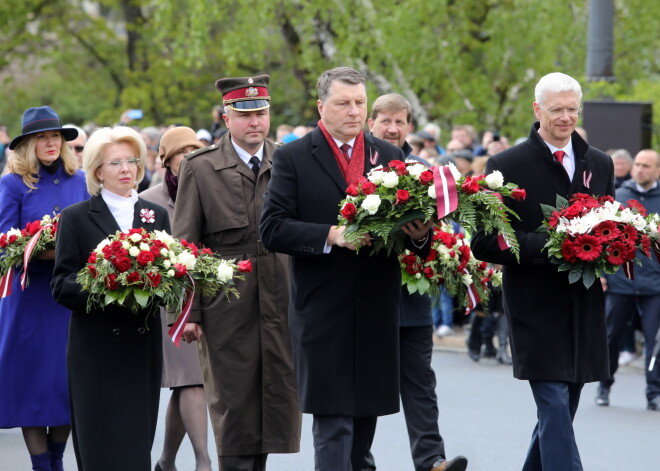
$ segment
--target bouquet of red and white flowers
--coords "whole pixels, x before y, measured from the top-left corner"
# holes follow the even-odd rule
[[[245,278],[234,273],[251,271],[251,263],[247,260],[237,264],[232,260],[223,260],[207,248],[200,249],[191,243],[173,238],[164,231],[149,232],[141,228],[136,228],[124,233],[120,232],[103,240],[89,256],[88,263],[77,275],[77,280],[85,291],[89,292],[87,311],[113,304],[124,306],[134,312],[156,305],[162,305],[177,312],[182,309],[184,298],[190,298],[193,289],[205,296],[213,296],[221,289],[238,296],[233,280]]]
[[[1,298],[11,294],[10,288],[13,277],[13,268],[23,265],[21,280],[23,289],[28,284],[27,271],[28,262],[35,256],[48,250],[54,249],[59,215],[52,216],[46,215],[40,220],[28,222],[23,229],[12,228],[6,233],[0,234],[0,274],[3,278],[0,282]]]
[[[435,218],[442,220],[452,219],[470,230],[482,228],[488,233],[496,231],[517,255],[518,246],[512,229],[509,223],[509,215],[514,213],[501,203],[502,196],[510,196],[517,199],[524,199],[525,191],[510,183],[505,185],[501,173],[497,171],[487,176],[463,177],[452,163],[442,167],[429,168],[419,162],[393,160],[385,167],[380,166],[371,170],[367,176],[347,188],[347,196],[340,204],[339,226],[347,226],[344,235],[346,241],[360,248],[359,240],[368,232],[373,238],[372,245],[374,252],[384,248],[388,253],[394,249],[397,254],[404,251],[404,236],[400,229],[402,225],[415,219],[426,221]]]
[[[609,196],[596,197],[576,192],[569,201],[557,195],[556,208],[548,205],[541,205],[546,219],[540,229],[549,233],[550,237],[545,246],[551,262],[559,265],[559,271],[568,271],[569,282],[574,283],[581,279],[585,287],[589,288],[597,278],[605,274],[613,274],[623,266],[628,277],[632,278],[633,262],[641,263],[636,257],[636,252],[639,248],[646,256],[650,256],[651,236],[657,232],[657,222],[653,223],[654,215],[648,216],[643,206],[635,200],[629,200],[624,206]]]
[[[502,278],[501,272],[476,259],[472,253],[469,244],[462,233],[455,233],[450,224],[443,224],[435,227],[431,249],[426,259],[422,260],[418,256],[407,251],[399,257],[402,270],[402,282],[407,288],[410,293],[429,293],[433,295],[437,294],[440,284],[444,285],[448,293],[458,301],[461,306],[466,306],[466,315],[480,302],[487,307],[491,287],[500,287]]]

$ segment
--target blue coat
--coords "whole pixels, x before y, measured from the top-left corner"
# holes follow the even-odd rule
[[[29,286],[21,292],[19,270],[15,270],[11,296],[0,300],[0,423],[0,427],[37,426],[54,426],[70,424],[70,419],[65,357],[70,311],[56,303],[52,298],[49,287],[54,265],[53,261],[32,260],[29,265]],[[52,174],[40,168],[37,189],[30,191],[18,174],[9,174],[3,177],[0,186],[0,232],[5,232],[12,228],[23,228],[28,222],[40,219],[47,214],[59,213],[63,208],[87,198],[84,174],[79,171],[69,176],[61,166]]]
[[[660,264],[653,253],[650,259],[638,250],[637,257],[642,261],[642,267],[634,263],[634,280],[627,279],[622,269],[613,275],[607,276],[608,293],[646,296],[660,293]],[[639,191],[633,180],[627,180],[616,191],[616,200],[624,204],[631,199],[639,201],[649,213],[660,213],[660,184],[644,193]]]

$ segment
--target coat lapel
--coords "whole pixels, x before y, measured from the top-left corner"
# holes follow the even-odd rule
[[[331,180],[335,183],[342,193],[345,193],[347,186],[346,181],[337,163],[329,145],[326,141],[321,131],[318,128],[312,131],[311,139],[312,147],[312,155],[317,161],[323,170],[327,173]]]
[[[90,218],[101,230],[106,236],[115,234],[120,229],[114,217],[100,195],[90,197],[89,201],[90,207],[89,212]]]
[[[228,131],[221,139],[218,144],[220,151],[217,155],[220,156],[214,164],[214,168],[217,170],[228,168],[235,168],[237,173],[245,176],[251,180],[255,180],[254,172],[252,170],[248,165],[244,163],[238,155],[231,141],[230,133]]]

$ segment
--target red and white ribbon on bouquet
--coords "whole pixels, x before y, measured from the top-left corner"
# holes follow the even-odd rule
[[[4,298],[10,295],[12,291],[13,275],[13,267],[8,272],[0,278],[0,299]]]
[[[190,288],[186,290],[184,303],[180,314],[175,322],[168,331],[168,334],[174,344],[178,347],[180,346],[180,341],[182,334],[191,312],[194,295],[194,279],[188,274],[189,277],[192,284]]]
[[[458,208],[458,196],[456,182],[450,169],[449,166],[433,166],[434,183],[436,194],[436,202],[438,217],[440,220]]]
[[[473,282],[467,288],[468,306],[467,304],[465,315],[468,315],[476,306],[481,300],[481,299]],[[468,276],[470,274],[467,268],[463,268],[462,272]]]
[[[35,247],[39,240],[41,233],[46,229],[54,225],[50,223],[41,227],[34,236],[30,239],[26,245],[24,254],[23,255],[23,270],[21,274],[21,289],[24,290],[27,282],[28,263]]]

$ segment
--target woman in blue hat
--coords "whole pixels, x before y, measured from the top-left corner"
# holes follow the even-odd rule
[[[21,427],[26,444],[32,460],[33,470],[46,471],[63,470],[62,457],[70,431],[71,424],[66,369],[66,347],[70,312],[55,302],[51,294],[50,286],[54,265],[54,250],[42,254],[29,262],[29,286],[21,290],[19,270],[15,270],[11,294],[0,301],[0,428]],[[0,184],[0,232],[6,232],[12,228],[23,229],[28,222],[57,214],[65,207],[88,198],[84,175],[77,167],[76,158],[65,142],[77,138],[78,131],[72,128],[62,128],[58,115],[48,106],[27,109],[23,115],[21,135],[11,141],[9,148],[14,151],[10,173],[4,176]]]

